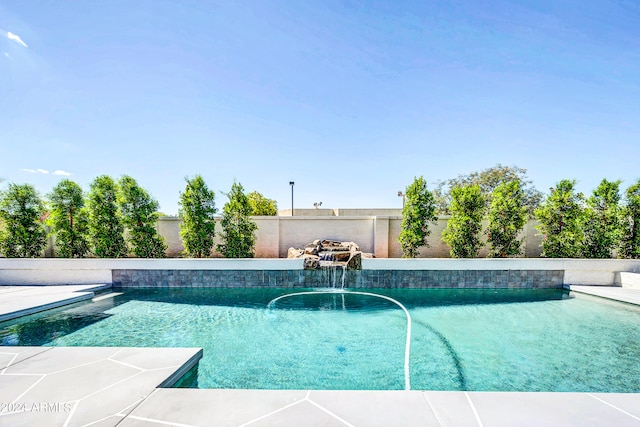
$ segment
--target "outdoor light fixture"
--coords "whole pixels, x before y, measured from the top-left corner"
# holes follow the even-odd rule
[[[317,210],[322,204],[322,202],[314,202],[314,206]]]
[[[404,210],[405,204],[405,198],[406,194],[401,191],[398,191],[397,195],[399,196],[397,197],[402,197],[403,201],[402,206]]]
[[[291,187],[291,216],[294,216],[294,187],[295,183],[294,181],[290,181],[289,184]]]

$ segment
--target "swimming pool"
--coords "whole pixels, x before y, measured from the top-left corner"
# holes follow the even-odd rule
[[[205,355],[187,385],[203,388],[313,389],[405,389],[410,381],[410,389],[441,390],[640,392],[640,308],[586,296],[574,297],[566,291],[553,289],[526,290],[506,289],[465,290],[437,289],[369,289],[362,293],[265,288],[261,289],[152,289],[124,290],[122,294],[88,303],[81,303],[0,324],[0,340],[3,345],[190,347],[202,347]],[[405,361],[408,355],[408,381]],[[410,318],[410,339],[407,345]]]

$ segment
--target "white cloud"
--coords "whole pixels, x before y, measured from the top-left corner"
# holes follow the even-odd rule
[[[7,38],[10,40],[14,41],[19,44],[27,48],[28,46],[19,36],[11,32],[7,32]]]
[[[49,174],[51,173],[47,170],[41,168],[37,169],[24,168],[20,169],[25,172],[32,173]],[[52,175],[63,176],[69,176],[73,175],[72,173],[62,170],[57,169],[53,172],[51,172]]]
[[[8,59],[10,56],[7,52],[3,52],[3,53]]]

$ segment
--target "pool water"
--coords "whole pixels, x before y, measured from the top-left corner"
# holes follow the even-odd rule
[[[584,296],[577,297],[564,290],[513,290],[369,289],[365,292],[387,296],[390,300],[368,295],[336,292],[270,288],[266,289],[157,289],[125,290],[121,295],[93,302],[76,304],[0,324],[0,342],[4,345],[185,347],[202,347],[205,354],[185,385],[203,388],[315,389],[406,389],[405,358],[408,317],[396,301],[407,309],[411,319],[411,337],[408,369],[411,389],[430,390],[619,392],[640,392],[640,307]]]

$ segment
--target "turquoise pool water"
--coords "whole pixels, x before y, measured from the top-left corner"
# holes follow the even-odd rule
[[[407,314],[393,301],[373,296],[325,291],[315,294],[280,296],[310,290],[284,289],[145,289],[124,291],[122,295],[94,302],[77,304],[0,324],[0,343],[7,345],[189,347],[203,347],[204,355],[189,384],[203,388],[319,389],[405,389]],[[407,290],[369,289],[365,291],[390,297],[405,306],[412,321],[408,364],[411,389],[446,390],[640,392],[640,307],[584,296],[575,297],[564,290]]]

